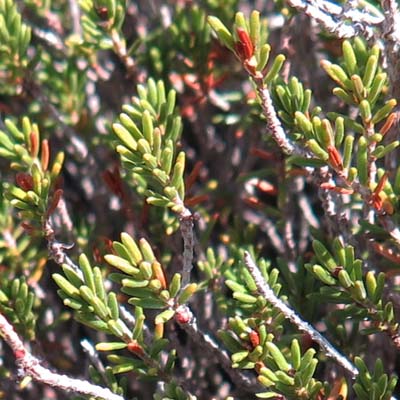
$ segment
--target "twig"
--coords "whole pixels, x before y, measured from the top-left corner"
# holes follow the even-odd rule
[[[93,345],[89,341],[88,339],[84,339],[80,341],[81,346],[83,350],[88,356],[90,360],[93,365],[103,378],[104,382],[108,382],[108,378],[107,377],[105,368],[102,362],[99,357],[98,353]]]
[[[372,38],[374,34],[373,25],[377,25],[382,22],[383,18],[379,16],[374,16],[365,13],[361,13],[357,10],[346,10],[336,4],[320,0],[317,2],[313,1],[293,0],[288,0],[289,5],[311,17],[328,31],[334,34],[339,38],[349,38],[361,35],[365,36],[368,39]],[[346,19],[354,23],[351,24],[346,23]]]
[[[350,373],[353,379],[357,377],[359,373],[357,369],[346,357],[341,354],[329,343],[325,337],[321,334],[307,322],[303,321],[295,312],[278,298],[271,289],[263,277],[258,267],[253,260],[247,250],[244,255],[244,261],[247,268],[254,280],[258,290],[265,298],[269,302],[276,308],[300,330],[308,334],[323,350],[327,356],[333,359],[346,370]],[[396,397],[391,396],[391,400],[396,400]]]
[[[129,56],[127,52],[126,45],[125,41],[121,37],[119,33],[114,29],[110,32],[110,35],[113,45],[114,50],[117,55],[125,66],[126,70],[127,70],[128,76],[133,77],[137,74],[137,67],[135,62],[132,57]]]
[[[299,208],[300,208],[308,224],[314,228],[318,229],[320,226],[320,222],[315,215],[311,205],[310,203],[310,199],[304,194],[304,191],[297,193],[298,199]]]
[[[327,217],[326,220],[330,234],[333,236],[339,235],[345,237],[348,242],[353,235],[350,233],[349,224],[346,216],[343,212],[343,195],[323,188],[320,186],[325,183],[335,186],[337,186],[332,176],[332,172],[326,166],[314,171],[313,178],[314,183],[319,187],[318,192],[318,196],[324,211],[324,213]],[[347,221],[347,223],[343,222]]]
[[[67,50],[60,36],[51,30],[47,29],[40,28],[31,24],[32,28],[32,32],[36,39],[48,49],[58,55],[67,56]]]
[[[66,202],[64,196],[61,196],[57,204],[57,213],[52,214],[53,221],[52,222],[54,228],[58,229],[62,229],[62,231],[69,234],[68,237],[71,237],[74,229],[74,224],[72,220],[71,216],[68,210]]]
[[[119,311],[121,318],[124,322],[128,328],[129,330],[133,331],[135,324],[136,326],[136,321],[135,317],[123,304],[119,304]],[[152,336],[149,328],[145,322],[143,326],[144,339],[146,344],[150,343],[152,339]]]
[[[263,83],[262,79],[252,76],[257,86],[257,91],[260,97],[264,116],[266,117],[269,130],[273,138],[284,153],[289,155],[294,154],[306,157],[311,157],[310,153],[296,144],[291,142],[287,136],[277,116],[269,90]],[[391,236],[395,240],[400,244],[400,230],[388,216],[384,214],[384,211],[375,210],[382,225]],[[350,185],[354,191],[360,194],[365,204],[369,204],[371,196],[371,191],[361,185],[357,179],[349,184],[338,172],[340,179],[344,180],[345,185],[349,186]],[[314,168],[309,167],[305,169],[310,173],[314,171]],[[326,189],[325,192],[329,193]],[[315,171],[320,171],[320,169]]]
[[[312,5],[317,7],[328,13],[337,17],[343,22],[348,19],[355,24],[377,25],[381,23],[383,19],[382,15],[378,9],[372,6],[367,3],[356,0],[350,0],[343,4],[343,7],[340,6],[331,2],[325,1],[308,0]],[[356,9],[362,6],[362,10]]]
[[[249,378],[242,374],[237,370],[233,369],[231,360],[227,352],[221,349],[216,341],[208,335],[202,332],[199,328],[195,316],[187,305],[180,305],[176,310],[176,317],[175,319],[181,328],[184,329],[191,339],[195,343],[202,347],[205,351],[210,353],[215,356],[220,363],[225,372],[227,373],[235,385],[242,388],[247,391],[254,393],[257,389],[256,385]]]
[[[346,357],[341,354],[314,328],[308,323],[304,321],[289,307],[276,296],[264,279],[258,267],[254,262],[248,252],[245,252],[244,259],[246,267],[252,276],[258,289],[259,293],[263,295],[267,301],[271,303],[276,308],[288,319],[297,326],[299,330],[307,333],[314,341],[318,343],[328,357],[332,358],[351,374],[354,379],[359,373],[357,369]]]
[[[387,38],[394,42],[399,46],[400,44],[400,29],[399,12],[398,3],[394,0],[382,0],[381,3],[384,13],[385,21],[383,22],[384,32]]]
[[[252,74],[250,74],[257,86],[257,92],[261,100],[261,104],[263,113],[267,120],[267,125],[272,137],[276,142],[283,152],[289,155],[293,154],[308,158],[312,158],[312,154],[308,151],[294,143],[292,143],[286,134],[279,120],[275,109],[272,100],[268,87],[264,83],[262,77]],[[356,192],[360,194],[365,204],[370,206],[370,201],[372,193],[370,189],[361,185],[358,179],[354,179],[352,182],[348,182],[342,171],[334,170],[344,185],[349,186]],[[381,210],[374,209],[375,212],[384,228],[396,242],[400,243],[400,229],[386,213],[383,209]],[[311,167],[307,167],[306,170],[310,173],[314,171],[315,169]],[[289,2],[298,1],[296,0],[289,0]],[[315,171],[319,172],[322,169],[318,169]]]
[[[267,125],[271,135],[283,152],[289,155],[293,154],[302,156],[307,158],[312,157],[311,153],[296,144],[291,142],[287,136],[279,120],[275,109],[272,100],[269,90],[260,77],[252,75],[253,80],[256,84],[258,94],[261,99],[261,104],[263,113],[267,120]],[[396,242],[400,243],[400,229],[389,216],[387,216],[384,210],[378,210],[374,209],[382,225],[385,229]],[[346,186],[350,186],[356,192],[360,194],[365,204],[369,205],[371,197],[371,191],[367,188],[362,186],[357,178],[350,183],[346,179],[340,171],[336,171],[342,181]],[[316,170],[311,167],[307,167],[306,170],[310,173]],[[289,2],[298,1],[296,0],[289,0]],[[319,168],[316,172],[320,172]]]
[[[71,17],[72,23],[72,28],[75,35],[81,36],[82,34],[82,29],[80,21],[80,17],[81,17],[80,13],[80,9],[77,0],[68,0],[69,9]]]
[[[51,258],[59,265],[67,264],[76,273],[83,279],[83,274],[79,267],[71,260],[65,252],[65,249],[71,248],[73,245],[68,245],[61,243],[56,240],[55,234],[52,223],[50,217],[48,217],[45,222],[43,228],[44,232],[44,236],[47,242],[48,251]]]
[[[181,287],[182,289],[190,283],[190,274],[193,267],[194,238],[193,228],[194,226],[193,221],[194,217],[190,210],[184,206],[181,199],[176,199],[175,203],[183,205],[183,210],[179,213],[180,229],[183,241],[183,257],[182,276],[182,280]]]
[[[37,381],[63,390],[92,396],[108,400],[124,400],[123,397],[113,393],[109,389],[92,384],[87,381],[68,377],[68,376],[55,373],[43,367],[38,359],[28,352],[19,336],[17,334],[12,326],[2,314],[0,314],[0,331],[1,335],[5,341],[11,348],[14,354],[18,366],[23,374],[31,377]]]
[[[50,216],[48,216],[44,223],[43,228],[44,236],[47,242],[47,246],[49,255],[59,266],[66,264],[84,281],[83,271],[79,267],[65,252],[65,250],[73,247],[73,244],[67,245],[57,241],[54,230],[53,224]],[[120,305],[120,312],[122,317],[127,324],[131,325],[129,329],[126,323],[122,325],[127,338],[131,338],[131,332],[136,322],[134,317],[124,306]],[[145,338],[148,339],[150,335],[148,327],[144,325]],[[63,211],[63,207],[65,207],[65,201],[61,205],[61,211]],[[60,208],[60,201],[57,206],[57,210]]]
[[[261,104],[264,115],[267,120],[267,125],[270,132],[273,138],[285,154],[289,155],[293,154],[297,154],[302,156],[306,156],[307,152],[303,149],[290,141],[285,132],[279,120],[275,109],[273,105],[272,99],[268,88],[263,85],[258,84],[258,93],[261,99]]]
[[[265,214],[257,213],[251,210],[244,210],[242,214],[244,220],[258,226],[258,228],[267,233],[268,238],[271,243],[278,254],[283,255],[285,254],[284,244],[280,235],[278,231],[275,223],[265,216]]]

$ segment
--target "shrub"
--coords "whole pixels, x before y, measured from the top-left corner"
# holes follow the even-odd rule
[[[0,1],[0,102],[1,211],[0,268],[1,398],[208,399],[395,399],[400,343],[398,316],[399,224],[400,167],[398,163],[399,31],[400,13],[394,0],[343,3],[296,1],[256,2],[262,13],[236,1],[126,2],[122,0]]]

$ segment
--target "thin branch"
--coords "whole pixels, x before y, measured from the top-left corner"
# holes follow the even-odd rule
[[[75,35],[81,36],[82,34],[82,29],[80,21],[81,16],[80,13],[80,9],[77,0],[68,0],[68,4],[72,22],[72,28]]]
[[[134,331],[133,330],[136,324],[136,319],[134,315],[122,304],[119,304],[119,311],[121,318],[130,331]],[[150,344],[150,343],[152,339],[152,335],[149,328],[145,322],[143,325],[144,340],[146,344]]]
[[[377,8],[372,6],[365,2],[362,2],[358,0],[351,0],[344,3],[342,7],[332,2],[316,0],[308,0],[312,5],[317,7],[330,14],[338,18],[343,22],[348,19],[354,24],[378,25],[382,22],[383,18],[382,14]],[[361,10],[358,8],[362,8]]]
[[[290,141],[285,132],[278,117],[272,101],[269,89],[266,86],[258,84],[257,89],[259,95],[261,99],[261,104],[263,113],[267,120],[267,125],[270,132],[273,138],[285,154],[289,155],[294,154],[305,156],[308,154],[303,149]]]
[[[263,84],[262,79],[252,76],[256,83],[258,93],[260,97],[264,116],[266,117],[269,130],[273,138],[284,153],[289,155],[294,154],[306,157],[310,157],[310,153],[296,144],[291,142],[287,136],[277,116],[270,93],[267,87]],[[384,211],[375,210],[382,225],[390,235],[396,242],[400,243],[400,230],[389,216],[385,215]],[[360,194],[365,204],[369,204],[371,196],[371,191],[361,185],[357,179],[349,184],[342,175],[339,177],[344,180],[347,186],[351,186],[354,191]],[[309,172],[313,172],[314,168],[309,167],[305,169]]]
[[[317,22],[328,31],[334,34],[339,38],[350,38],[361,35],[369,39],[373,37],[374,33],[373,26],[382,23],[383,18],[378,15],[374,16],[354,9],[348,10],[341,7],[339,5],[321,0],[316,1],[288,0],[289,5],[306,14]],[[346,23],[351,21],[352,24]]]
[[[100,359],[99,355],[97,351],[91,342],[88,339],[84,339],[80,341],[81,346],[83,350],[88,356],[92,364],[103,378],[104,382],[108,382],[108,377],[107,379],[106,371],[104,365]]]
[[[32,377],[34,380],[66,391],[78,393],[108,400],[124,400],[123,397],[113,393],[109,389],[94,385],[87,381],[68,377],[68,376],[55,373],[43,367],[38,359],[28,352],[19,336],[17,334],[12,326],[2,314],[0,314],[0,331],[1,335],[5,341],[11,348],[16,359],[17,364],[23,375]]]
[[[301,210],[305,219],[308,223],[311,226],[317,230],[320,226],[320,222],[317,217],[316,217],[314,212],[310,203],[310,199],[304,194],[304,191],[297,193],[299,207]]]
[[[399,46],[400,44],[400,25],[399,16],[400,16],[399,12],[398,3],[394,0],[382,0],[381,5],[384,11],[385,20],[383,24],[385,36],[394,42]]]
[[[184,289],[190,282],[190,274],[193,267],[194,240],[194,234],[193,230],[194,226],[194,217],[190,210],[184,206],[181,199],[176,199],[175,201],[177,205],[182,205],[182,210],[179,214],[180,225],[180,229],[183,241],[183,258],[182,275],[182,279],[181,288]]]
[[[287,136],[277,116],[268,88],[264,86],[262,80],[252,76],[257,85],[257,90],[260,97],[264,116],[266,117],[269,130],[273,138],[284,153],[289,155],[294,154],[306,157],[310,157],[310,153],[296,144],[291,142]],[[396,242],[400,243],[400,229],[389,216],[387,216],[384,210],[378,210],[374,209],[375,213],[377,214],[382,225],[385,229]],[[344,184],[351,187],[356,193],[360,194],[365,204],[370,204],[371,191],[360,184],[358,179],[356,179],[350,183],[346,179],[345,177],[340,175],[340,171],[336,171]],[[314,169],[310,167],[306,168],[307,172],[312,172]]]
[[[257,385],[244,375],[237,370],[232,368],[232,362],[227,352],[222,349],[214,339],[200,330],[197,324],[196,318],[187,305],[180,305],[176,310],[176,315],[175,319],[181,328],[184,329],[194,343],[198,344],[204,351],[216,357],[224,371],[228,374],[234,384],[249,392],[254,393],[257,389]]]
[[[314,171],[313,176],[313,180],[319,188],[318,192],[318,196],[324,211],[324,214],[327,216],[326,221],[328,225],[328,229],[332,236],[338,235],[348,238],[352,236],[350,233],[349,224],[339,223],[339,219],[342,223],[344,218],[342,210],[343,208],[343,195],[321,188],[324,183],[334,186],[337,186],[332,176],[332,171],[326,166]]]
[[[133,77],[139,78],[136,64],[133,58],[129,56],[127,52],[125,40],[121,38],[121,37],[117,30],[113,29],[110,34],[113,45],[114,50],[117,55],[125,66],[126,70],[127,70],[128,76]],[[142,79],[138,79],[139,81],[144,80]]]
[[[257,87],[257,92],[261,100],[261,104],[263,113],[267,120],[267,125],[272,137],[276,142],[283,152],[289,155],[293,154],[308,158],[313,158],[312,153],[292,142],[287,136],[276,113],[268,87],[264,84],[262,76],[250,73],[250,75],[254,81]],[[343,174],[343,170],[334,170],[344,185],[349,186],[357,193],[361,196],[365,204],[371,208],[370,202],[372,193],[370,189],[362,185],[357,178],[350,183]],[[400,229],[386,213],[384,209],[380,210],[374,209],[375,212],[384,228],[397,243],[400,243]],[[311,167],[305,169],[311,174],[315,169]],[[289,0],[290,3],[298,0]],[[318,173],[321,169],[316,169]]]
[[[72,238],[73,233],[74,229],[74,224],[72,220],[71,216],[68,210],[66,202],[64,196],[61,196],[57,204],[57,213],[52,213],[52,224],[55,229],[59,229],[64,233],[68,234],[67,238]]]
[[[247,209],[242,212],[242,216],[244,220],[253,224],[263,231],[267,233],[268,239],[278,254],[283,255],[285,254],[285,249],[284,244],[280,235],[278,231],[275,223],[264,215],[266,214],[258,213],[252,210]]]
[[[263,295],[267,301],[271,303],[276,308],[300,330],[307,333],[314,341],[318,343],[328,357],[332,358],[346,370],[350,373],[354,379],[359,373],[356,367],[344,356],[337,351],[327,340],[327,339],[308,323],[304,321],[289,307],[276,296],[263,277],[258,267],[254,262],[249,253],[245,251],[244,259],[246,267],[252,276],[258,289],[259,293]]]
[[[65,252],[65,250],[71,248],[73,245],[67,245],[57,241],[55,235],[52,223],[50,217],[48,217],[45,222],[43,228],[44,234],[47,244],[49,255],[58,265],[63,266],[61,265],[66,264],[77,273],[83,280],[83,274],[79,267],[71,260]]]
[[[346,370],[350,373],[353,379],[357,377],[359,373],[357,369],[346,357],[341,354],[328,342],[326,338],[307,322],[303,321],[296,313],[276,296],[263,277],[258,267],[253,260],[248,252],[246,250],[244,257],[245,265],[252,276],[259,292],[270,303],[276,308],[300,330],[308,334],[323,350],[327,356],[333,359]],[[390,400],[396,400],[396,397],[392,396]]]
[[[49,29],[44,29],[40,27],[36,26],[31,23],[32,32],[36,40],[37,40],[51,52],[53,52],[58,55],[67,56],[67,50],[60,36],[51,30]]]

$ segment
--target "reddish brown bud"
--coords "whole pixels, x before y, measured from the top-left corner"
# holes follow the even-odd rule
[[[115,252],[113,246],[113,240],[105,236],[102,236],[101,239],[103,241],[106,251],[109,253],[115,254]]]
[[[386,183],[388,178],[388,174],[386,172],[381,178],[378,183],[378,184],[373,192],[377,194],[380,193],[382,191]]]
[[[253,347],[254,348],[260,344],[260,339],[259,335],[257,331],[252,330],[249,334],[249,339]]]
[[[186,307],[178,307],[176,310],[175,316],[175,320],[180,324],[186,324],[191,320],[192,316],[188,308]]]
[[[99,248],[97,246],[93,246],[92,251],[93,258],[95,262],[99,263],[103,263],[104,261],[104,259]]]
[[[253,56],[254,52],[254,47],[250,37],[246,30],[242,28],[238,27],[236,30],[237,35],[239,39],[239,40],[235,45],[235,49],[239,57],[242,61],[247,60],[248,60]]]
[[[107,21],[109,18],[109,13],[108,8],[104,6],[100,6],[95,9],[96,13],[102,21]]]
[[[105,171],[102,175],[102,177],[105,182],[112,192],[114,194],[121,198],[123,197],[124,193],[122,181],[120,175],[119,168],[116,166],[112,171],[108,170]]]
[[[257,197],[253,196],[247,196],[249,197],[245,197],[244,200],[247,204],[253,207],[260,208],[264,205],[262,203]]]
[[[262,180],[258,182],[256,186],[259,190],[270,195],[276,195],[278,192],[277,188],[266,180]]]
[[[191,207],[203,203],[208,200],[209,200],[209,196],[208,194],[205,194],[201,195],[195,196],[185,199],[185,201],[184,202],[186,206]]]
[[[255,368],[254,366],[256,372],[259,373],[260,373],[260,371],[264,366],[265,368],[265,364],[261,361],[257,361],[255,364]]]
[[[344,269],[342,266],[337,266],[333,272],[332,273],[333,276],[337,278],[339,274],[340,271]]]
[[[397,117],[396,113],[391,113],[387,118],[384,124],[379,131],[382,135],[385,135],[390,129],[395,121],[396,121]]]
[[[388,178],[387,173],[385,173],[381,178],[371,196],[370,201],[371,204],[376,210],[381,211],[383,207],[384,201],[386,200],[386,196],[385,195],[382,191],[383,190]]]
[[[252,147],[250,150],[250,154],[260,158],[264,160],[272,160],[276,159],[276,155],[272,152],[270,151],[266,151],[261,149],[255,148],[257,147]]]
[[[46,171],[48,169],[50,154],[49,144],[47,139],[43,139],[45,140],[42,140],[41,153],[41,164],[43,171]]]
[[[63,191],[62,189],[58,189],[54,192],[52,200],[49,207],[47,211],[47,216],[49,216],[54,212],[57,207],[61,197],[63,193]]]
[[[322,189],[334,191],[334,192],[342,194],[351,194],[354,192],[353,189],[349,188],[345,188],[339,187],[333,184],[328,182],[325,182],[320,185],[320,186]]]
[[[128,342],[127,349],[131,352],[139,356],[143,356],[144,354],[144,352],[142,346],[137,342],[138,341],[133,339],[129,344]]]
[[[379,194],[375,194],[371,196],[370,202],[373,207],[374,208],[378,211],[381,211],[383,202]]]
[[[342,158],[335,146],[329,145],[327,148],[329,157],[329,161],[333,168],[337,170],[342,170],[343,168]]]
[[[31,175],[26,173],[20,172],[16,174],[16,182],[19,187],[25,191],[28,191],[33,189],[33,179]]]
[[[200,171],[203,165],[203,162],[201,161],[197,161],[193,169],[187,178],[185,182],[185,186],[187,189],[188,190],[192,187],[194,183],[197,179],[199,177]]]
[[[30,135],[30,155],[33,157],[37,157],[39,150],[38,134],[34,132],[31,132]]]

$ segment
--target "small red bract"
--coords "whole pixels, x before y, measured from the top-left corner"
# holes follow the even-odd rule
[[[191,319],[192,316],[188,308],[180,306],[180,307],[177,308],[175,316],[176,321],[180,324],[184,324],[188,323]]]
[[[242,61],[247,60],[248,60],[253,56],[254,52],[254,48],[253,44],[249,35],[245,29],[239,27],[239,28],[236,29],[237,37],[238,35],[239,40],[235,45],[235,49],[238,55]]]
[[[259,345],[260,343],[260,339],[259,335],[257,331],[252,330],[249,334],[249,339],[253,347],[253,348]]]
[[[16,174],[16,182],[19,187],[25,191],[28,191],[33,189],[33,179],[31,175],[26,173],[20,172]]]
[[[144,354],[143,348],[142,347],[136,340],[132,340],[129,344],[128,342],[127,348],[129,351],[139,356]]]

